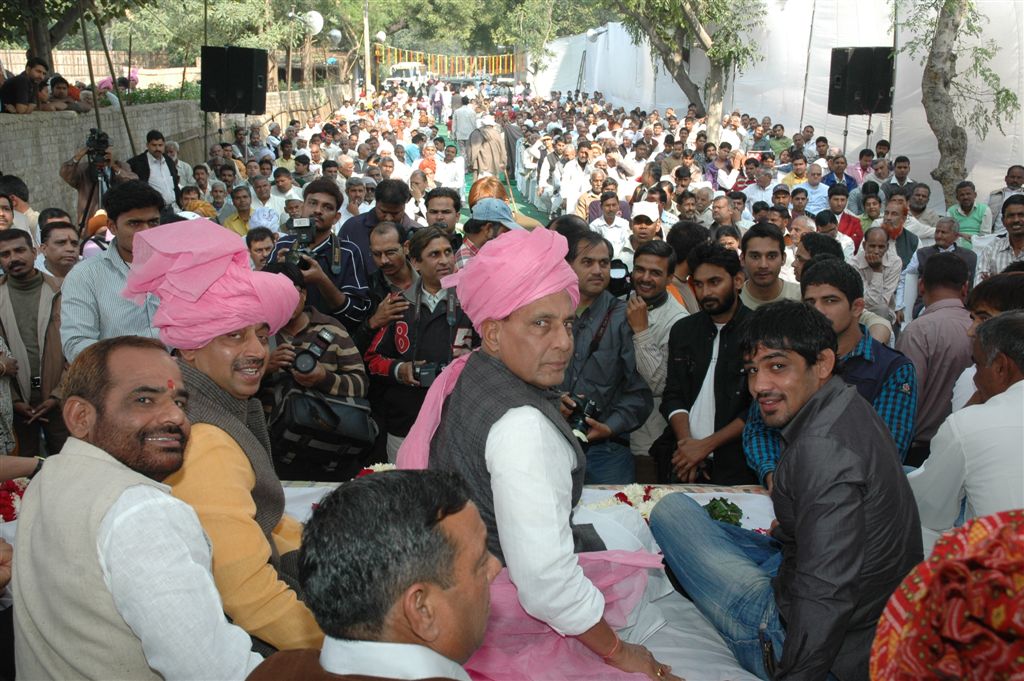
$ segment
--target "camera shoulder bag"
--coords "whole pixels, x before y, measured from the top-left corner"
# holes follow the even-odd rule
[[[298,460],[315,460],[327,463],[338,458],[358,456],[376,441],[378,427],[371,415],[369,401],[364,398],[331,396],[299,385],[289,376],[274,388],[274,407],[268,419],[268,429],[274,458],[288,465]],[[317,342],[330,346],[318,338]]]

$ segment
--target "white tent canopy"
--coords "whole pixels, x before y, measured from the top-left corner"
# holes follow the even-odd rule
[[[832,48],[894,45],[890,0],[861,0],[855,3],[838,3],[827,0],[766,0],[767,11],[763,25],[750,38],[762,46],[763,60],[735,76],[726,88],[725,111],[736,109],[760,117],[766,115],[785,125],[789,135],[804,124],[811,124],[834,145],[842,147],[845,118],[826,113]],[[668,106],[685,109],[688,100],[668,74],[647,42],[635,46],[621,23],[612,23],[590,43],[585,34],[558,39],[546,45],[551,54],[546,67],[531,80],[537,94],[576,89],[583,63],[582,91],[601,91],[614,105],[664,110]],[[933,207],[942,208],[942,188],[928,175],[938,162],[938,149],[921,104],[921,65],[906,53],[897,54],[893,114],[876,115],[871,119],[872,135],[867,137],[867,116],[850,117],[846,150],[855,163],[857,151],[881,138],[891,139],[894,154],[905,154],[912,159],[911,179],[928,182],[933,188]],[[969,129],[968,178],[976,183],[981,201],[991,191],[1002,187],[1007,166],[1024,162],[1024,117],[1019,113],[1004,125],[1003,133],[993,127],[985,140],[978,140]],[[1001,47],[992,65],[1005,86],[1024,96],[1024,3],[1013,0],[978,0],[979,11],[988,18],[984,33]],[[703,52],[695,48],[691,54],[691,78],[702,86],[710,67]]]

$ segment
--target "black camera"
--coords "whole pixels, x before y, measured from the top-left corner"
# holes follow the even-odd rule
[[[288,234],[295,236],[295,240],[285,257],[285,261],[297,266],[303,270],[307,270],[312,266],[301,255],[313,257],[311,247],[315,237],[315,226],[311,218],[292,218],[287,221],[285,227]]]
[[[447,364],[444,363],[429,362],[418,366],[413,364],[413,378],[419,382],[421,387],[429,387],[443,370]]]
[[[108,134],[96,128],[91,128],[85,145],[90,163],[95,165],[106,161],[106,152],[110,146],[110,142]]]
[[[296,354],[292,367],[297,372],[303,374],[308,374],[314,371],[320,358],[322,357],[327,349],[335,341],[335,335],[326,329],[321,329],[318,333],[312,345],[308,348]]]
[[[577,395],[572,398],[575,405],[568,419],[570,427],[573,433],[582,443],[588,443],[587,434],[590,428],[586,421],[587,417],[595,420],[599,417],[600,411],[596,402],[581,395]]]

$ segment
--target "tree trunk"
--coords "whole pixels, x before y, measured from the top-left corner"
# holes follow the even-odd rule
[[[955,185],[966,177],[967,136],[964,128],[956,123],[953,100],[950,94],[951,83],[956,74],[955,63],[955,43],[967,9],[967,0],[942,3],[936,23],[936,30],[924,69],[922,80],[922,100],[928,124],[936,138],[940,155],[937,167],[930,173],[932,178],[941,183],[946,205],[954,205],[956,201]]]
[[[652,49],[657,53],[666,69],[673,79],[690,101],[697,106],[698,115],[703,114],[705,106],[698,87],[691,79],[688,72],[688,67],[682,47],[687,43],[686,34],[680,26],[675,28],[672,42],[663,39],[657,32],[657,27],[646,15],[632,10],[626,5],[622,3],[617,3],[618,9],[635,21],[644,31]]]
[[[52,45],[47,17],[31,14],[27,20],[26,33],[30,56],[39,57],[45,60],[53,72]],[[18,69],[10,69],[15,72],[24,69],[24,64],[20,64]]]
[[[712,60],[706,84],[706,91],[708,104],[707,115],[707,141],[717,145],[720,139],[723,110],[724,91],[726,72],[722,65]]]
[[[278,68],[276,58],[276,49],[268,49],[268,56],[267,91],[276,91],[279,89],[278,82]]]

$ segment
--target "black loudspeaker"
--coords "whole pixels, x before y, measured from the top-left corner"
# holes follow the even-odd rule
[[[267,51],[262,49],[245,48],[229,46],[225,47],[201,46],[201,109],[206,112],[233,113],[260,115],[265,113],[266,103]]]
[[[832,49],[828,105],[828,114],[842,116],[887,113],[891,112],[894,66],[891,47],[860,47],[856,48],[836,48]]]

